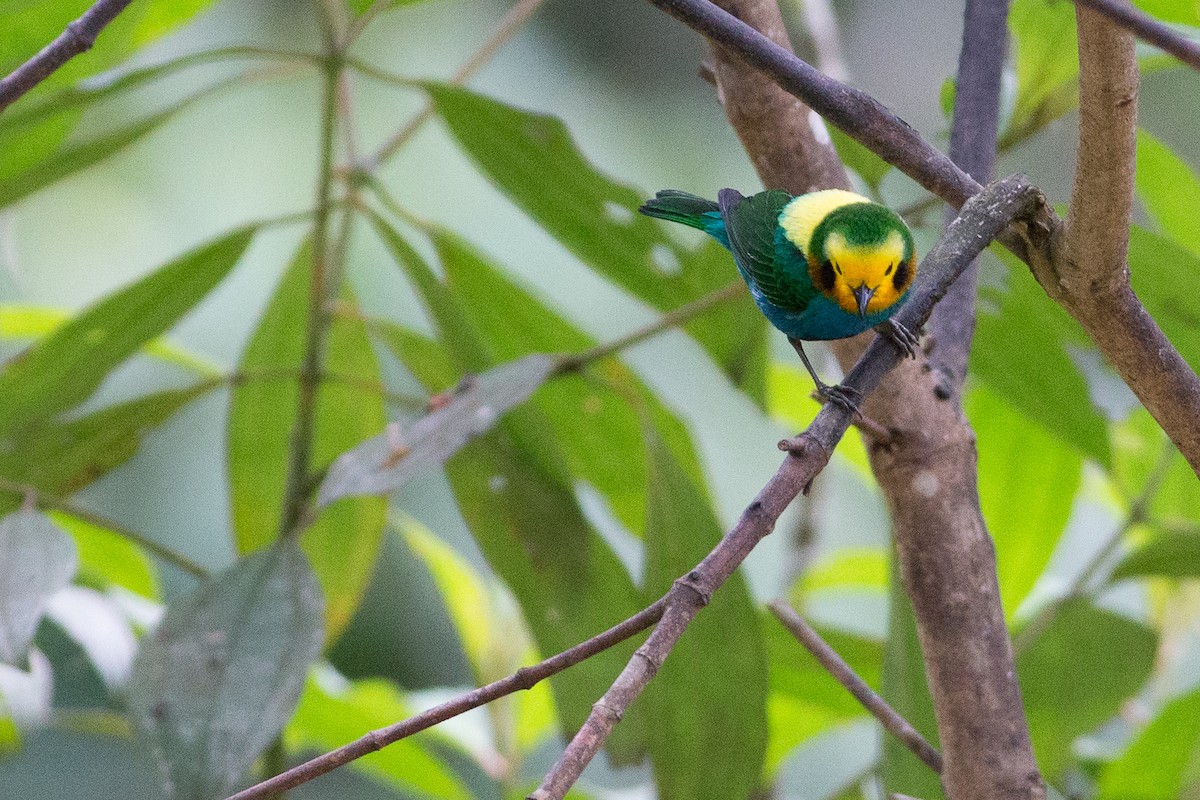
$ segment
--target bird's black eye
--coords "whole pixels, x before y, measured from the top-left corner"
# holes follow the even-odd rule
[[[833,290],[836,280],[833,263],[827,260],[820,264],[817,277],[820,288],[827,292]]]
[[[885,277],[891,275],[895,266],[894,264],[890,264],[887,268],[884,273]]]
[[[896,269],[892,278],[893,283],[897,290],[901,290],[906,287],[910,279],[910,270],[908,262],[902,261]]]

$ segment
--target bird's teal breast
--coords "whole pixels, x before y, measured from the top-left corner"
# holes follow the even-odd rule
[[[867,330],[885,321],[903,305],[904,297],[891,306],[864,318],[846,311],[826,296],[819,294],[810,301],[803,311],[795,312],[782,309],[768,301],[755,290],[754,299],[764,314],[775,327],[790,337],[805,340],[830,340],[850,337]]]

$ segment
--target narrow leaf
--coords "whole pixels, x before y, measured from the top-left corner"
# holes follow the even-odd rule
[[[346,496],[387,494],[399,488],[414,476],[442,464],[472,439],[492,428],[507,411],[529,398],[550,376],[557,362],[553,356],[533,355],[500,366],[465,381],[444,404],[406,428],[397,423],[389,424],[384,433],[372,438],[341,455],[331,467],[318,493],[317,504],[322,507]]]
[[[23,659],[44,612],[49,597],[69,583],[77,568],[78,558],[72,538],[44,515],[32,509],[25,509],[0,517],[0,662],[14,664]]]
[[[0,374],[0,406],[6,410],[0,421],[0,443],[36,422],[47,419],[87,399],[109,373],[149,341],[172,326],[222,280],[235,265],[250,242],[253,230],[243,229],[182,256],[143,279],[99,302],[6,364]]]
[[[131,716],[158,763],[167,796],[181,800],[210,800],[230,794],[256,759],[282,729],[299,699],[308,667],[321,650],[322,597],[310,565],[292,541],[243,559],[222,575],[168,605],[163,622],[144,639],[134,667],[129,691]]]

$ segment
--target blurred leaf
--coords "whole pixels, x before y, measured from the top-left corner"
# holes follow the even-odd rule
[[[971,351],[970,372],[985,382],[990,390],[1060,440],[1070,445],[1086,456],[1108,466],[1110,462],[1107,422],[1091,402],[1087,383],[1079,368],[1066,351],[1069,344],[1088,342],[1077,323],[1049,299],[1029,274],[1026,267],[1005,251],[994,250],[1007,272],[1005,289],[981,286],[975,345]]]
[[[1172,800],[1194,797],[1200,774],[1200,691],[1194,691],[1175,699],[1164,708],[1121,757],[1104,767],[1099,780],[1099,800]]]
[[[516,361],[507,362],[467,381],[439,406],[405,429],[398,423],[390,423],[385,431],[339,456],[329,470],[318,492],[317,503],[322,507],[344,497],[387,494],[401,487],[414,476],[441,465],[472,439],[492,428],[507,411],[522,403],[552,375],[559,360],[548,355],[530,355]]]
[[[0,421],[0,442],[89,398],[106,376],[146,343],[172,326],[206,296],[232,270],[251,240],[253,229],[242,229],[184,255],[128,287],[113,294],[82,313],[50,335],[5,364],[0,374],[0,406],[6,410]]]
[[[413,713],[395,687],[382,680],[358,681],[344,687],[335,687],[342,679],[337,676],[326,680],[308,680],[296,711],[285,732],[285,740],[290,750],[313,749],[328,751],[354,740],[373,730],[385,727],[408,717]],[[381,750],[354,761],[354,767],[405,793],[414,793],[423,798],[443,798],[447,800],[469,800],[472,796],[457,776],[421,743],[429,738],[429,734],[418,734],[391,744]]]
[[[1136,183],[1137,191],[1150,216],[1166,236],[1195,255],[1200,256],[1200,232],[1194,223],[1200,216],[1200,182],[1191,168],[1166,145],[1144,130],[1139,130],[1137,138],[1136,163]]]
[[[49,597],[71,582],[78,565],[78,557],[73,540],[47,517],[34,509],[23,509],[0,518],[0,575],[0,662],[14,664],[24,660],[26,652],[46,608]]]
[[[891,570],[888,636],[884,647],[881,695],[899,714],[911,724],[935,747],[939,746],[937,724],[927,682],[914,613],[894,559]],[[883,735],[883,758],[880,774],[886,792],[897,792],[928,800],[939,800],[944,794],[939,777],[892,735]]]
[[[1165,22],[1187,25],[1200,28],[1200,4],[1193,0],[1135,0],[1134,5],[1143,11]]]
[[[47,516],[73,536],[79,556],[79,579],[102,587],[117,586],[146,598],[156,600],[160,597],[157,575],[153,563],[143,550],[117,533],[86,520],[62,512],[52,511]]]
[[[304,359],[311,265],[311,248],[307,243],[297,251],[243,353],[238,372],[247,378],[233,388],[228,427],[228,463],[233,521],[238,552],[247,553],[273,542],[279,532],[294,428],[299,407],[299,375]],[[333,641],[349,621],[372,574],[386,517],[386,499],[377,497],[345,499],[324,509],[302,535],[302,544],[325,591],[328,640]],[[316,388],[315,419],[310,470],[326,463],[385,427],[383,398],[377,391],[343,382],[321,381]],[[322,370],[378,384],[378,365],[361,321],[335,317],[330,326]],[[353,306],[353,299],[345,289],[340,302]]]
[[[878,192],[881,182],[892,167],[876,154],[835,126],[827,125],[827,129],[841,161],[856,172],[873,191]]]
[[[165,790],[170,798],[205,800],[228,795],[289,719],[302,690],[308,667],[321,651],[322,596],[311,567],[292,539],[277,546],[242,559],[230,569],[169,604],[161,624],[143,639],[129,686],[129,712],[157,762]]]
[[[55,496],[67,496],[90,484],[133,457],[144,438],[184,406],[215,388],[216,383],[209,381],[184,389],[154,393],[64,422],[44,422],[11,439],[11,450],[0,453],[0,476]],[[13,494],[0,491],[0,509],[15,508],[21,501]]]
[[[693,620],[632,713],[644,716],[659,796],[665,800],[726,800],[749,796],[757,786],[766,752],[767,719],[766,715],[767,665],[755,608],[742,575],[735,572],[715,594],[706,608]],[[654,431],[647,430],[650,489],[647,508],[645,597],[650,600],[668,592],[674,580],[692,570],[722,538],[723,532],[712,511],[707,492],[686,473]]]
[[[546,465],[563,459],[537,410],[526,405],[515,409],[495,428],[449,460],[445,469],[462,514],[490,565],[516,596],[541,652],[555,654],[596,634],[638,611],[640,598],[630,578],[607,543],[589,526],[575,497],[573,485],[564,484],[558,471]],[[380,233],[419,294],[444,346],[461,371],[486,369],[492,360],[466,308],[434,274],[428,264],[393,230],[377,218]],[[610,649],[551,679],[551,687],[567,731],[581,727],[595,699],[603,694],[632,652],[632,644]],[[628,759],[638,752],[641,733],[634,720],[626,720],[609,740],[609,752]],[[432,391],[444,378],[434,361],[408,360],[404,365]]]
[[[1200,534],[1186,533],[1162,533],[1123,557],[1113,572],[1112,581],[1130,578],[1151,577],[1183,578],[1188,577],[1200,577]]]
[[[0,756],[11,756],[21,749],[21,739],[20,732],[13,720],[4,714],[3,697],[0,697]]]
[[[51,307],[22,304],[0,304],[0,339],[39,340],[51,335],[69,321],[71,316],[67,311]],[[204,377],[217,377],[221,375],[220,368],[202,357],[168,341],[164,338],[158,338],[148,342],[141,350],[144,354],[158,359],[165,363],[180,367]]]
[[[1017,659],[1017,669],[1037,761],[1048,781],[1057,781],[1073,759],[1072,745],[1077,737],[1100,726],[1119,710],[1121,703],[1139,690],[1152,669],[1157,644],[1154,632],[1142,624],[1093,606],[1086,599],[1064,601],[1051,623]]]
[[[454,360],[441,345],[431,338],[396,323],[376,319],[369,322],[370,330],[401,363],[418,365],[414,371],[431,390],[441,392],[454,386],[460,374]]]
[[[377,2],[382,2],[387,9],[416,4],[427,0],[347,0],[348,6],[356,16],[364,13],[369,9]]]
[[[950,76],[945,79],[942,84],[939,93],[939,98],[940,106],[944,116],[947,121],[952,121],[953,117],[954,105],[956,101],[957,87],[956,77]]]
[[[425,85],[452,134],[481,168],[511,199],[582,261],[659,310],[670,310],[730,283],[736,274],[729,254],[710,240],[691,250],[681,247],[655,222],[635,212],[646,196],[629,186],[615,182],[597,170],[582,156],[560,119],[520,110],[461,88],[431,83]],[[758,402],[763,403],[766,359],[766,320],[749,301],[722,304],[684,326],[734,381]]]
[[[879,548],[841,548],[824,556],[805,570],[804,574],[796,587],[802,595],[823,589],[853,587],[882,590],[888,587],[888,556]]]
[[[1133,287],[1146,309],[1160,326],[1167,337],[1189,363],[1200,361],[1200,298],[1185,290],[1200,272],[1200,258],[1167,239],[1156,235],[1135,225],[1130,234],[1129,263]]]
[[[1010,619],[1044,570],[1067,524],[1082,478],[1083,462],[1079,454],[1048,434],[986,389],[978,387],[967,394],[966,411],[976,434],[978,457],[978,485],[982,510],[991,536],[995,543],[1001,595],[1006,616]]]

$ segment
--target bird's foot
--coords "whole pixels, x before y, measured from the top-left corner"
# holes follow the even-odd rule
[[[888,319],[876,328],[877,332],[892,343],[909,358],[916,359],[919,347],[919,336],[894,319]]]
[[[848,386],[840,385],[831,386],[823,383],[818,383],[816,390],[818,396],[826,402],[830,402],[855,415],[861,415],[859,404],[862,400],[862,394],[858,390]]]

